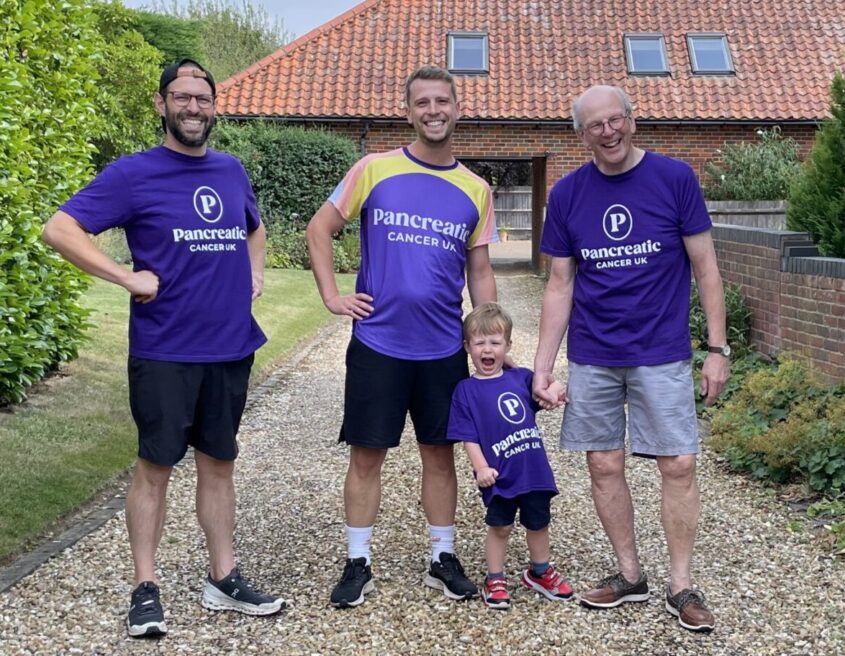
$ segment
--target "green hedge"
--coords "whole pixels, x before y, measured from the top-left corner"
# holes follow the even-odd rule
[[[250,176],[268,236],[268,266],[284,268],[307,268],[308,260],[303,234],[308,221],[329,196],[343,176],[359,157],[355,144],[350,140],[326,131],[274,125],[259,121],[242,124],[220,121],[212,135],[212,147],[229,152],[241,160]],[[336,268],[341,271],[351,270],[357,263],[357,232],[344,231],[335,244]]]
[[[22,400],[26,388],[59,362],[74,357],[86,322],[86,312],[75,302],[85,285],[80,275],[43,244],[39,238],[43,219],[51,215],[59,204],[90,178],[90,118],[98,110],[93,100],[97,97],[95,55],[93,48],[98,39],[89,3],[84,0],[64,0],[61,4],[48,0],[0,0],[0,14],[7,18],[0,23],[0,171],[0,301],[0,404]]]

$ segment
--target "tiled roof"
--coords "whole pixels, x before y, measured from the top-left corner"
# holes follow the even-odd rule
[[[348,117],[399,118],[405,116],[402,92],[405,78],[416,66],[430,62],[445,67],[448,31],[487,32],[489,36],[489,75],[456,77],[464,119],[498,119],[559,120],[569,118],[571,102],[584,88],[595,83],[620,84],[631,94],[639,118],[661,120],[810,120],[828,115],[828,89],[835,69],[845,69],[845,2],[832,0],[367,0],[220,84],[219,111],[225,114],[313,118]],[[627,73],[622,34],[632,32],[661,32],[665,38],[671,76],[632,76]],[[689,32],[725,32],[736,76],[692,75],[685,36]]]

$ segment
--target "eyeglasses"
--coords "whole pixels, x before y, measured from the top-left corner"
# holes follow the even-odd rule
[[[168,92],[166,93],[172,97],[174,104],[178,107],[187,107],[190,103],[192,99],[196,99],[197,104],[200,109],[210,109],[214,104],[215,97],[213,95],[205,94],[196,95],[183,92]]]
[[[600,136],[604,131],[604,126],[608,125],[613,132],[620,129],[630,114],[626,114],[613,116],[603,121],[592,123],[586,126],[586,131],[595,136]]]

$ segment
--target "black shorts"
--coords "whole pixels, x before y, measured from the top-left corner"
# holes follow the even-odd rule
[[[418,442],[427,445],[453,445],[446,437],[452,392],[458,383],[469,376],[466,352],[462,348],[451,356],[433,360],[408,360],[395,358],[379,353],[352,336],[346,355],[345,410],[340,440],[352,445],[374,448],[391,448],[399,445],[408,411],[411,417]]]
[[[236,437],[246,400],[249,377],[254,354],[240,360],[215,363],[186,363],[158,361],[130,356],[128,364],[130,407],[138,430],[139,444],[138,456],[157,465],[173,466],[183,458],[189,445],[215,459],[230,461],[235,459],[238,453]]]
[[[550,502],[555,493],[548,491],[537,491],[523,494],[513,498],[506,498],[498,496],[493,497],[487,509],[486,524],[493,527],[508,526],[513,525],[518,508],[521,523],[526,529],[535,531],[540,530],[548,526],[550,522]]]

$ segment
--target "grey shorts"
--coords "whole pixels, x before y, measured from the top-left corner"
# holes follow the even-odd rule
[[[699,447],[691,359],[658,365],[633,367],[602,367],[569,362],[568,389],[569,402],[565,408],[561,432],[561,446],[567,450],[588,451],[614,450],[624,448],[626,427],[626,401],[628,412],[628,428],[631,454],[645,456],[672,456],[698,453]]]

